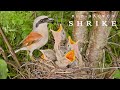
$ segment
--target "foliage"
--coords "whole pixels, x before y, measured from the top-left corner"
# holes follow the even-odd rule
[[[120,79],[120,71],[118,70],[116,70],[113,76],[115,79]]]
[[[2,59],[0,59],[0,79],[6,79],[7,78],[8,68],[7,67],[7,63]]]

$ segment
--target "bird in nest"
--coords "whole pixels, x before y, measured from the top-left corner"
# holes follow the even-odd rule
[[[66,38],[66,34],[64,29],[63,28],[62,24],[60,24],[58,30],[57,31],[51,30],[53,36],[55,41],[54,48],[55,52],[56,51],[61,48],[65,46]]]
[[[74,66],[83,67],[84,66],[84,62],[83,62],[81,53],[80,52],[78,44],[79,44],[79,41],[76,42],[72,40],[71,36],[68,36],[67,49],[68,50],[74,50],[75,51],[75,55],[76,59],[72,65],[71,64],[72,68]]]
[[[75,58],[75,51],[73,50],[68,51],[63,57],[61,57],[57,58],[57,62],[56,60],[55,63],[58,67],[62,68],[66,68],[66,67],[74,62]]]
[[[70,64],[75,60],[75,54],[74,50],[72,50],[66,51],[66,48],[67,50],[65,43],[66,45],[66,34],[62,26],[62,24],[60,24],[58,30],[57,31],[51,30],[55,41],[54,48],[54,50],[49,49],[43,50],[39,50],[43,53],[42,54],[41,58],[45,60],[50,61],[52,60],[58,67],[63,67],[61,68],[65,67]]]
[[[63,68],[68,67],[66,66],[74,62],[75,58],[75,54],[74,50],[71,50],[64,54],[64,56],[62,57],[57,58],[54,50],[48,49],[44,50],[40,50],[42,53],[41,58],[44,60],[50,62],[48,61],[52,61],[54,64],[55,65],[59,66],[57,67]]]
[[[55,53],[55,51],[51,49],[46,49],[44,50],[40,50],[42,53],[41,57],[43,60],[50,61],[56,61],[57,59]]]
[[[66,52],[67,53],[68,52],[66,46],[66,41],[67,41],[65,29],[64,31],[62,24],[60,24],[58,30],[57,31],[51,30],[52,31],[52,35],[53,35],[55,41],[54,46],[54,50],[57,58],[59,61],[59,58],[64,56]]]

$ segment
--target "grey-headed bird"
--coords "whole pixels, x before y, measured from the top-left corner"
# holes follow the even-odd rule
[[[33,58],[33,54],[32,54],[35,49],[38,49],[45,45],[48,41],[48,26],[47,28],[48,23],[50,23],[54,21],[54,19],[50,18],[47,17],[49,16],[40,16],[36,18],[33,23],[33,29],[27,37],[23,40],[22,39],[21,45],[22,43],[22,47],[14,52],[16,53],[22,50],[26,50],[30,52],[29,54],[31,59],[34,60],[36,59]],[[11,56],[10,54],[9,56]]]

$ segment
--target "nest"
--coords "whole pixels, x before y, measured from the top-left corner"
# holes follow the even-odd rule
[[[92,79],[90,78],[95,79],[99,79],[104,78],[105,73],[104,75],[101,73],[96,75],[93,73],[91,73],[91,69],[90,68],[86,68],[72,67],[60,68],[57,66],[51,61],[49,61],[49,62],[42,59],[41,60],[37,60],[33,62],[26,62],[21,66],[22,72],[13,78],[26,79]]]

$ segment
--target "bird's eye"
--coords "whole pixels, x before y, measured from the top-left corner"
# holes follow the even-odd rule
[[[43,22],[43,20],[39,20],[42,22]]]
[[[64,35],[64,31],[62,34]]]
[[[66,53],[65,51],[64,54]]]
[[[70,45],[67,46],[70,47]]]

